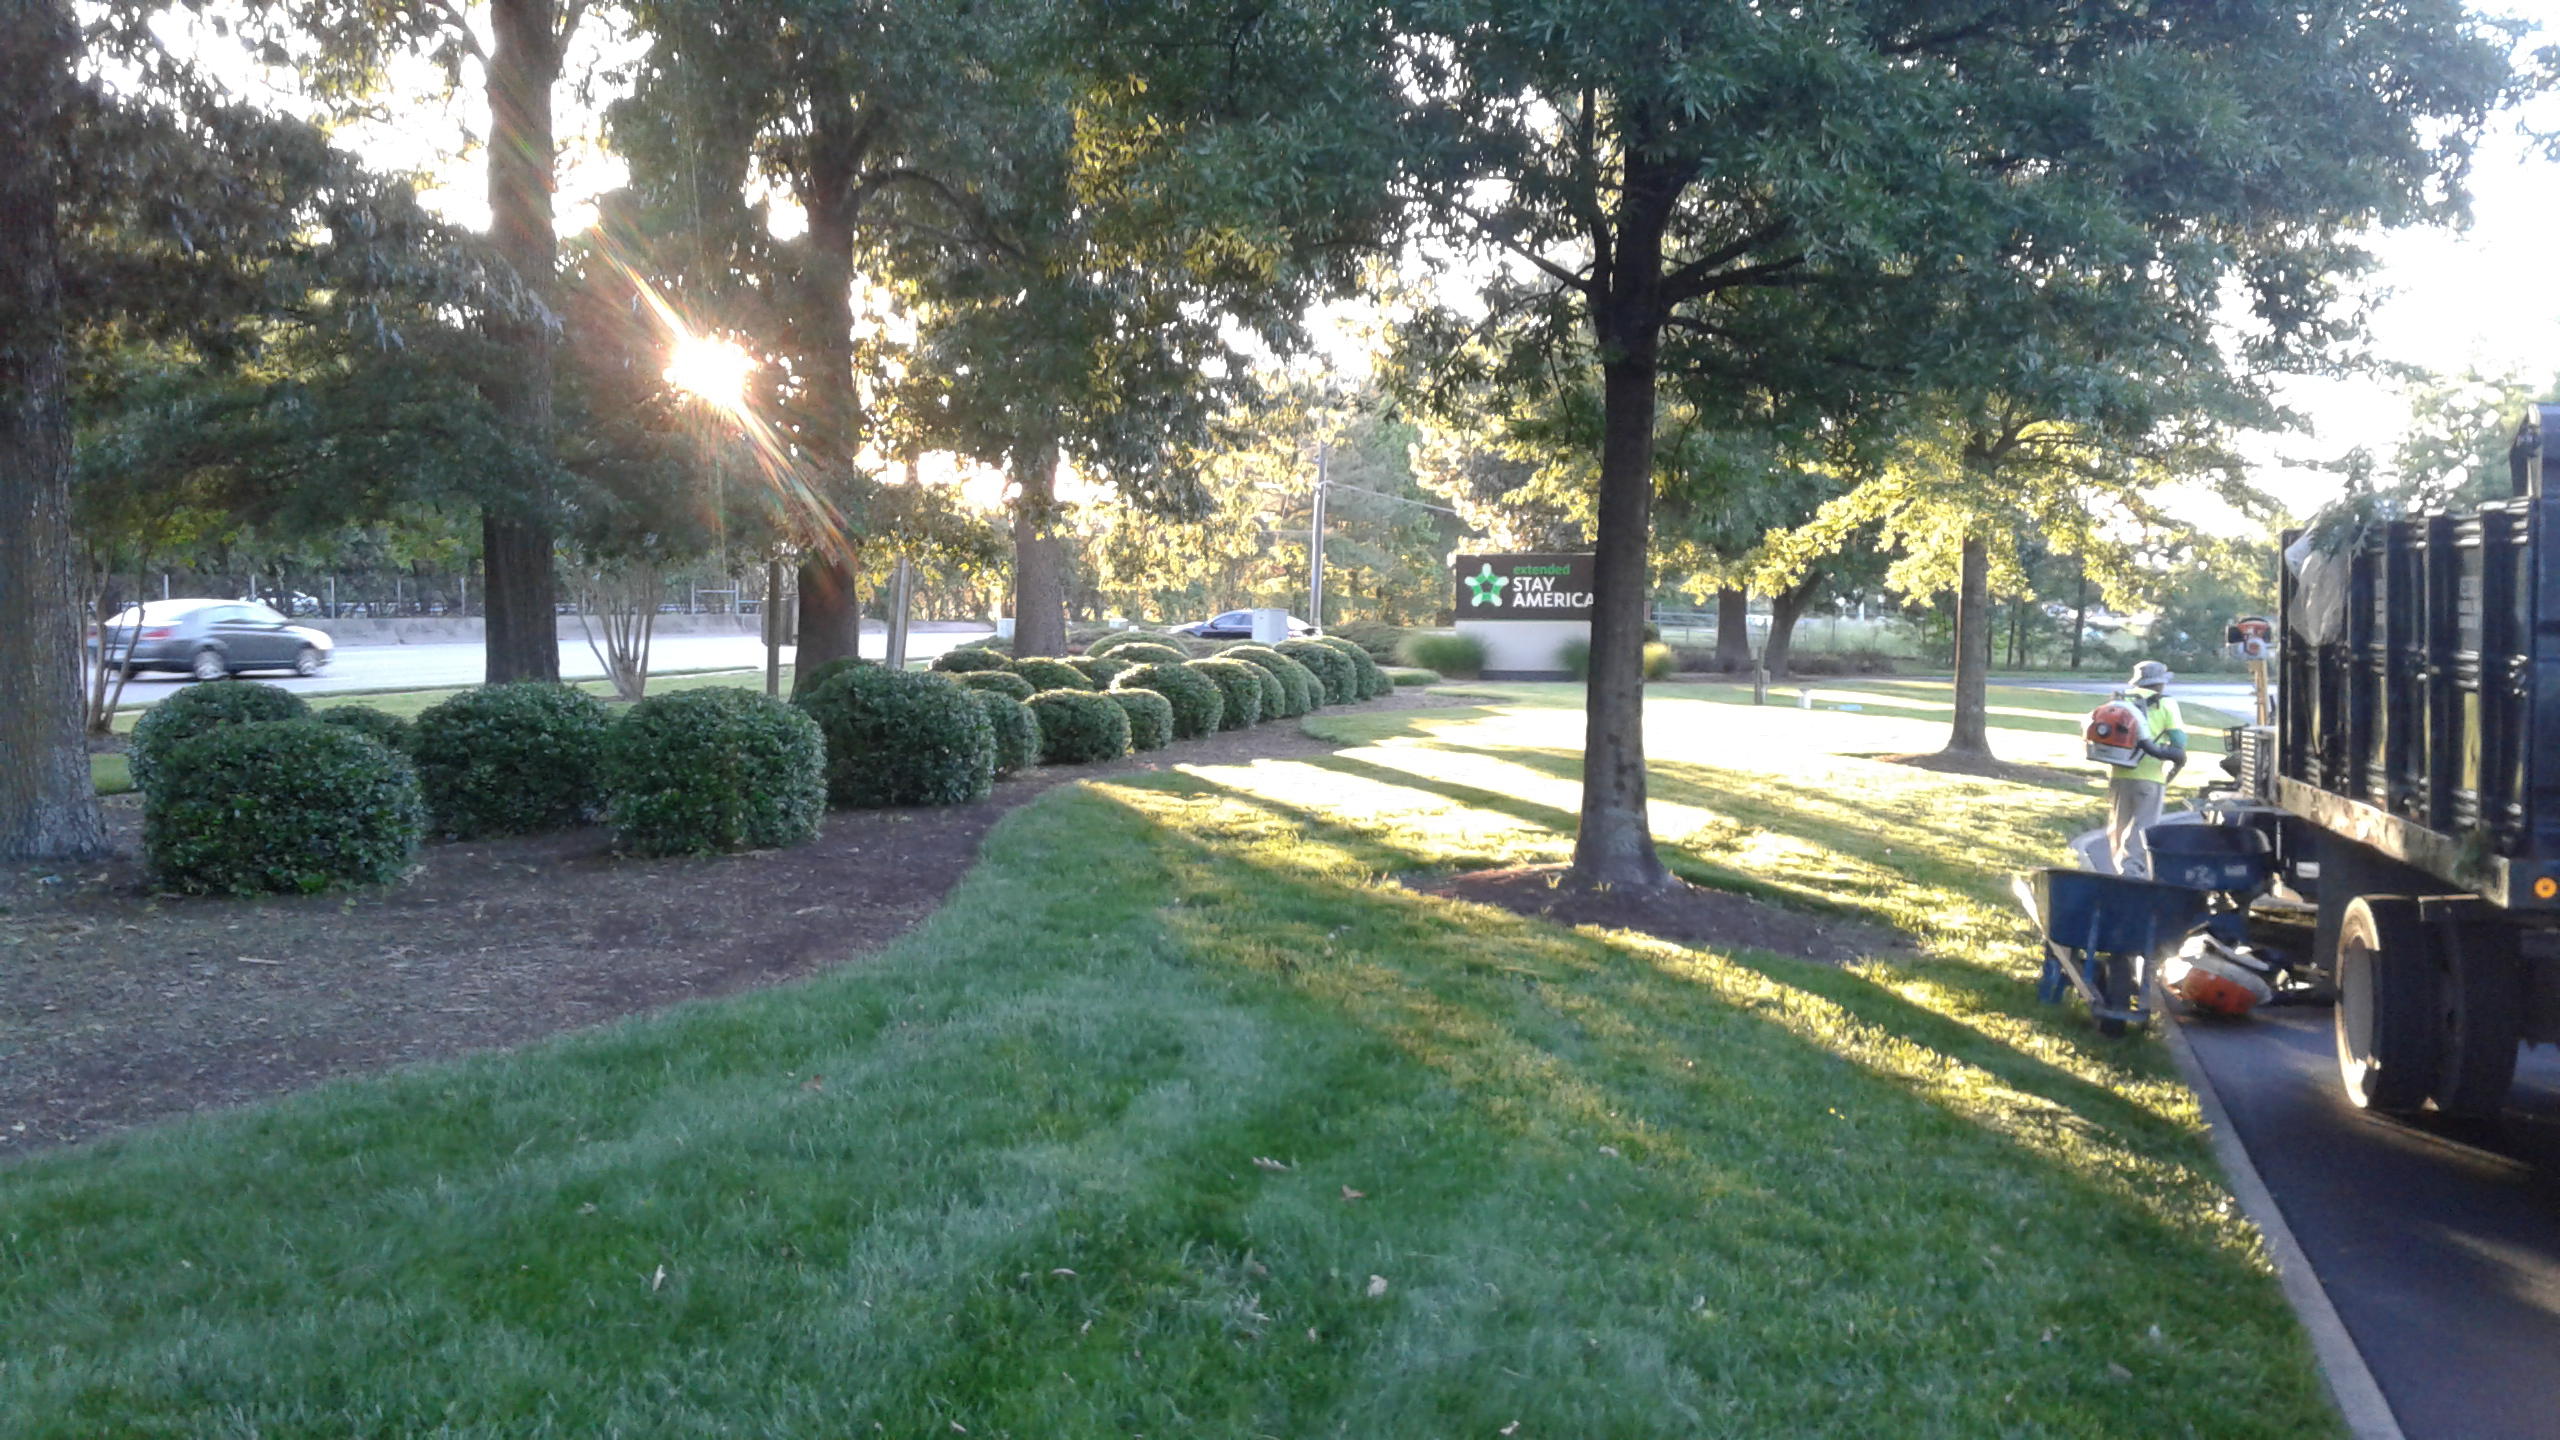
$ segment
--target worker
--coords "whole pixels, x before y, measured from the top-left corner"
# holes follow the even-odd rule
[[[2179,707],[2165,692],[2174,675],[2162,662],[2147,659],[2134,667],[2125,698],[2141,711],[2145,724],[2140,746],[2143,757],[2132,766],[2120,768],[2110,783],[2109,840],[2117,874],[2148,877],[2147,854],[2138,848],[2141,833],[2159,820],[2166,785],[2186,763],[2188,739]]]

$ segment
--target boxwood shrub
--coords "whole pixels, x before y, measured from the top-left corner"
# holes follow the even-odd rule
[[[808,667],[795,667],[790,699],[796,700],[831,676],[845,669],[874,665],[878,662],[852,657],[840,657]]]
[[[816,837],[825,802],[825,745],[814,720],[788,704],[745,689],[718,686],[639,700],[614,722],[607,735],[602,766],[607,815],[620,850],[639,855],[705,854],[798,845]]]
[[[310,709],[300,697],[273,685],[250,682],[220,681],[189,685],[147,709],[137,721],[131,737],[129,763],[135,787],[148,791],[160,770],[163,756],[176,745],[220,727],[307,717]]]
[[[964,687],[993,693],[1020,701],[1027,701],[1039,688],[1020,675],[1004,670],[986,671],[962,672],[955,677]]]
[[[1008,777],[1041,762],[1042,738],[1040,722],[1023,699],[993,688],[971,687],[970,693],[989,721],[996,747],[995,774]],[[1020,676],[1002,675],[1004,679],[1020,681]]]
[[[1408,636],[1399,647],[1397,657],[1402,665],[1435,671],[1447,676],[1474,678],[1480,675],[1485,663],[1486,651],[1482,640],[1472,635],[1421,633]]]
[[[1173,736],[1177,739],[1191,739],[1216,732],[1220,727],[1224,705],[1222,690],[1213,679],[1191,668],[1190,662],[1146,664],[1123,674],[1115,683],[1115,689],[1147,689],[1161,695],[1170,703],[1173,715]]]
[[[1106,697],[1120,705],[1129,722],[1131,748],[1136,751],[1149,751],[1163,748],[1173,740],[1174,714],[1171,703],[1163,695],[1148,689],[1119,688],[1109,692]]]
[[[1677,654],[1670,646],[1657,642],[1644,644],[1641,659],[1641,674],[1645,681],[1669,680],[1676,671]],[[1577,639],[1564,643],[1559,652],[1561,662],[1576,681],[1587,681],[1589,676],[1591,648],[1587,640]]]
[[[1444,677],[1435,671],[1423,668],[1397,666],[1383,667],[1389,680],[1398,687],[1428,686],[1441,683]]]
[[[1252,664],[1272,675],[1282,691],[1283,703],[1276,714],[1284,718],[1305,715],[1323,702],[1323,682],[1305,666],[1267,646],[1246,643],[1228,650],[1220,657]]]
[[[1189,662],[1191,668],[1208,677],[1218,686],[1223,701],[1220,728],[1226,730],[1244,729],[1260,722],[1262,715],[1261,670],[1245,662],[1223,659],[1205,659]]]
[[[426,709],[416,721],[412,753],[432,824],[437,832],[457,838],[532,833],[580,823],[600,809],[603,744],[610,720],[598,699],[568,685],[549,682],[518,682],[465,691]]]
[[[863,667],[837,673],[796,701],[823,730],[827,753],[827,790],[830,803],[842,806],[967,804],[987,797],[992,787],[997,748],[992,726],[974,694],[947,675]]]
[[[1135,664],[1180,663],[1192,657],[1189,648],[1153,643],[1136,643],[1118,646],[1109,652],[1109,657],[1130,661]]]
[[[1292,640],[1275,647],[1281,654],[1298,662],[1312,672],[1321,684],[1324,704],[1349,704],[1361,699],[1358,673],[1352,662],[1336,648],[1314,640]]]
[[[1151,646],[1154,650],[1172,652],[1171,660],[1156,654],[1123,654],[1123,658],[1143,663],[1167,663],[1190,658],[1188,642],[1182,637],[1157,632],[1129,629],[1097,640],[1088,645],[1086,652],[1088,656],[1121,654],[1133,646]]]
[[[1107,689],[1116,677],[1140,662],[1113,654],[1098,656],[1088,655],[1069,658],[1066,662],[1094,683],[1096,688]]]
[[[935,658],[930,667],[933,671],[950,672],[996,671],[1005,669],[1010,662],[1007,656],[981,643],[951,650]]]
[[[1038,691],[1063,689],[1074,690],[1089,690],[1097,688],[1093,680],[1061,658],[1047,657],[1032,657],[1009,661],[1006,667],[1008,671],[1032,683]]]
[[[407,759],[347,726],[291,719],[220,726],[167,747],[154,785],[145,795],[144,848],[155,885],[186,893],[314,893],[334,886],[388,883],[406,873],[426,827],[417,774]]]
[[[1316,643],[1332,647],[1352,663],[1359,690],[1357,698],[1363,700],[1377,698],[1391,692],[1394,684],[1385,678],[1379,665],[1366,649],[1348,639],[1337,636],[1317,637]]]
[[[373,707],[358,704],[338,706],[317,711],[312,717],[322,723],[345,727],[403,754],[408,752],[412,744],[413,728],[410,721]]]
[[[1046,764],[1081,764],[1117,759],[1128,752],[1131,741],[1129,720],[1122,708],[1100,693],[1077,689],[1054,689],[1035,695],[1029,703],[1042,731],[1042,761]]]

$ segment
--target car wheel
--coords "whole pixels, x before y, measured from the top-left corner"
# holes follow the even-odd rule
[[[306,677],[315,675],[323,668],[324,660],[317,647],[305,645],[296,653],[292,668],[296,675]]]
[[[199,681],[209,681],[227,678],[230,672],[227,662],[220,651],[209,647],[196,652],[190,668],[193,678]]]

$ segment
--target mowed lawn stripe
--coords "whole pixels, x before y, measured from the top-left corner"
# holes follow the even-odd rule
[[[795,986],[148,1131],[0,1171],[0,1434],[1239,1435],[1895,1435],[2313,1435],[2335,1431],[2303,1346],[2151,1046],[2101,1046],[2024,996],[2025,949],[1965,876],[2038,859],[2060,823],[1994,829],[1969,857],[1940,829],[1857,828],[1752,771],[1786,767],[1867,787],[1876,815],[1998,785],[1827,755],[1790,718],[1665,745],[1678,864],[1837,873],[1854,914],[1915,917],[1917,954],[1841,969],[1558,928],[1411,893],[1393,872],[1548,854],[1560,837],[1481,799],[1572,745],[1578,714],[1535,707],[1341,718],[1380,743],[1347,758],[1209,769],[1055,792],[1008,818],[944,913],[880,959]],[[2050,823],[2081,801],[2034,787],[2007,787]],[[1813,886],[1771,892],[1819,908]]]

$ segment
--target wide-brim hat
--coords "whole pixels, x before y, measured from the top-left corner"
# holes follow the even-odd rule
[[[2128,683],[2135,687],[2153,687],[2167,684],[2177,678],[2161,661],[2147,660],[2136,664]]]

